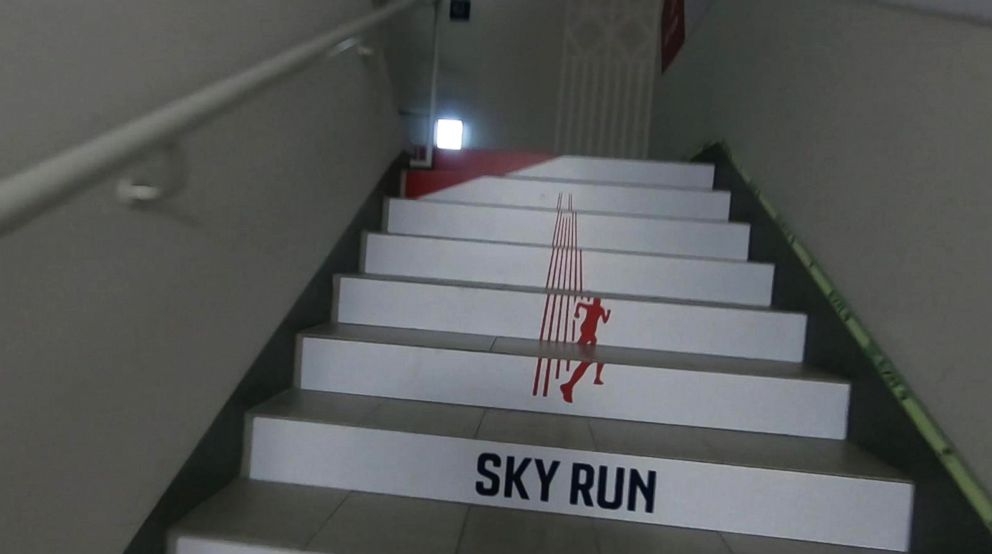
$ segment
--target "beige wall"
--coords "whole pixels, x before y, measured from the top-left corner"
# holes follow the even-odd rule
[[[923,10],[928,12],[948,15],[954,17],[962,17],[985,22],[992,21],[992,4],[985,0],[877,0],[889,4]]]
[[[992,316],[992,263],[987,242],[992,238],[992,201],[990,141],[992,119],[992,28],[859,2],[808,0],[718,0],[670,71],[658,82],[652,135],[655,158],[687,156],[708,139],[725,139],[750,177],[757,182],[818,259],[987,486],[992,484],[992,420],[987,415],[992,392],[992,351],[988,331]]]
[[[473,0],[470,21],[449,21],[447,0],[443,0],[440,24],[441,58],[438,94],[438,115],[463,118],[467,126],[466,146],[472,148],[497,148],[539,151],[551,151],[554,147],[557,99],[559,92],[566,0]],[[415,129],[423,129],[429,103],[430,65],[433,19],[429,13],[421,12],[416,15],[417,25],[391,29],[390,59],[396,67],[395,80],[402,100],[401,107],[418,114],[408,118]]]
[[[22,554],[65,552],[103,554],[122,551],[222,405],[401,146],[399,123],[381,60],[344,55],[304,72],[184,139],[190,184],[182,194],[149,212],[129,211],[114,202],[112,183],[102,184],[12,235],[0,239],[0,551]],[[0,176],[307,38],[370,9],[367,1],[159,0],[15,0],[4,4],[0,23]]]

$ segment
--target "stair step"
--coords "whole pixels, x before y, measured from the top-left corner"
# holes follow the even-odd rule
[[[653,187],[616,185],[611,186],[598,184],[501,177],[481,177],[430,194],[427,198],[433,201],[450,201],[467,203],[525,207],[556,208],[559,195],[570,196],[576,210],[621,214],[633,214],[715,220],[728,220],[730,201],[730,191],[714,191],[695,188]]]
[[[746,224],[686,219],[666,219],[640,216],[576,213],[574,231],[575,246],[581,248],[743,260],[747,259],[750,227]],[[396,234],[542,245],[554,244],[561,219],[556,209],[515,208],[392,198],[386,201],[385,231]]]
[[[502,554],[524,552],[535,554],[642,554],[646,552],[670,552],[674,554],[879,554],[883,551],[808,543],[786,540],[544,513],[384,495],[352,491],[237,479],[219,494],[195,510],[172,531],[170,554],[280,554],[310,552],[345,554]]]
[[[548,281],[549,264],[559,257],[566,263],[576,267],[581,256],[584,290],[592,294],[621,294],[767,306],[771,303],[774,265],[736,261],[637,254],[595,250],[563,251],[551,247],[440,238],[371,233],[364,236],[362,272],[372,274],[545,288]]]
[[[249,475],[253,479],[549,512],[893,550],[907,549],[913,487],[900,474],[845,442],[838,441],[680,427],[305,391],[288,391],[252,412]],[[515,481],[502,478],[507,469],[520,476]],[[620,474],[628,485],[614,487]]]
[[[583,349],[577,345],[358,326],[337,325],[313,329],[303,334],[300,343],[300,388],[311,390],[647,422],[839,439],[846,437],[849,385],[825,374],[791,364],[613,348]],[[596,364],[588,365],[588,373],[574,390],[572,403],[565,403],[560,390],[583,360],[603,362],[604,385],[593,386]]]
[[[409,328],[539,340],[550,329],[559,329],[562,342],[574,342],[585,322],[575,318],[578,302],[590,303],[590,299],[532,289],[455,284],[378,276],[336,276],[334,318],[337,323]],[[608,322],[600,324],[593,334],[601,345],[798,362],[802,360],[807,316],[802,314],[736,306],[669,301],[664,302],[627,297],[603,295],[601,306],[612,313]]]
[[[607,183],[629,183],[689,187],[704,189],[712,189],[715,171],[714,165],[691,163],[647,161],[575,156],[562,156],[510,173],[511,176],[568,180]]]

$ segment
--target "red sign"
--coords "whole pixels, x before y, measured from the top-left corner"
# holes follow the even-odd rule
[[[661,43],[662,57],[662,71],[668,68],[674,60],[684,43],[686,36],[685,11],[684,0],[665,0],[662,13]]]

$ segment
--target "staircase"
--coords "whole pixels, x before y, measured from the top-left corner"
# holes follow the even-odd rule
[[[728,221],[730,193],[712,190],[712,166],[566,157],[549,159],[501,176],[481,176],[418,199],[388,199],[383,232],[364,236],[362,274],[337,276],[332,324],[300,334],[296,387],[251,411],[243,476],[172,529],[170,547],[175,554],[360,553],[512,553],[847,554],[908,550],[914,486],[897,472],[845,441],[849,385],[831,375],[802,365],[807,317],[770,308],[774,267],[748,262],[749,226]]]

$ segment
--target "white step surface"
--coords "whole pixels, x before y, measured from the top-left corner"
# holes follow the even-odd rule
[[[645,352],[637,358],[627,353],[611,353],[608,348],[585,353],[574,345],[556,347],[546,343],[504,344],[505,339],[479,340],[475,337],[441,336],[437,333],[416,333],[388,328],[328,327],[305,333],[300,344],[299,387],[309,390],[637,421],[838,439],[846,436],[849,385],[825,375],[796,371],[788,375],[774,376],[770,372],[740,371],[740,363],[729,365],[725,359]],[[561,390],[582,362],[592,362],[567,403]],[[602,385],[594,385],[596,362],[602,363]],[[755,366],[775,366],[768,362],[751,362]]]
[[[747,260],[749,227],[745,224],[709,221],[592,214],[579,212],[577,216],[576,247],[583,248]],[[448,238],[545,245],[553,244],[559,217],[555,210],[495,207],[420,200],[390,199],[387,203],[385,230],[390,233]]]
[[[582,318],[587,311],[580,311],[576,303],[590,304],[589,300],[563,294],[550,295],[535,289],[494,288],[366,276],[337,276],[334,321],[338,323],[432,330],[529,339],[541,339],[546,325],[561,330],[560,341],[569,342],[585,322]],[[609,322],[599,324],[594,334],[601,345],[797,362],[802,360],[805,337],[806,315],[743,307],[654,301],[603,296],[600,308],[611,311]]]
[[[907,548],[913,488],[897,474],[841,442],[672,427],[323,393],[289,392],[252,413],[249,475],[253,479],[592,517],[740,533],[901,551]],[[773,451],[764,455],[753,450],[760,445]],[[775,449],[791,447],[783,460]]]
[[[654,552],[677,554],[878,554],[882,551],[767,538],[762,537],[614,521],[375,494],[354,491],[245,480],[237,480],[183,520],[173,534],[169,554],[299,554],[305,552],[344,554],[639,554]]]
[[[770,305],[774,270],[772,265],[726,260],[631,254],[611,251],[583,250],[581,254],[574,251],[564,253],[576,267],[581,256],[584,289],[593,294],[620,294],[766,306]],[[364,236],[362,272],[371,274],[414,277],[543,288],[547,283],[549,265],[556,251],[552,247],[372,233]]]
[[[563,156],[511,173],[512,176],[569,180],[609,183],[634,183],[648,185],[659,185],[689,187],[704,189],[712,189],[715,171],[714,166],[707,164],[630,160],[574,156]]]
[[[728,220],[730,201],[730,191],[709,191],[700,189],[633,186],[609,186],[586,183],[500,177],[481,177],[430,194],[426,198],[433,200],[524,207],[556,208],[558,195],[571,195],[575,208],[581,211],[662,216],[695,219]]]

